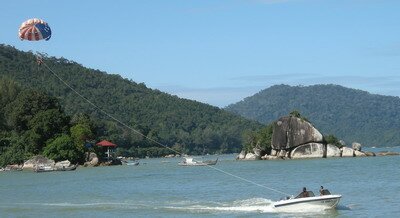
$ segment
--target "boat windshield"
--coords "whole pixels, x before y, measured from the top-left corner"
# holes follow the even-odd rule
[[[326,189],[324,189],[321,191],[321,195],[331,195],[330,191]]]
[[[305,191],[307,192],[302,192],[297,196],[295,197],[297,198],[312,197],[314,197],[315,196],[313,192],[311,191]]]

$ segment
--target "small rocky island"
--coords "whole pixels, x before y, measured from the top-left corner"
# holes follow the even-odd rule
[[[288,159],[320,158],[341,157],[360,157],[382,155],[380,156],[389,155],[400,155],[396,152],[381,152],[377,153],[369,152],[365,152],[361,150],[362,144],[355,142],[352,143],[352,147],[346,147],[345,143],[342,140],[340,146],[327,143],[323,135],[309,122],[303,118],[290,115],[288,116],[282,117],[273,123],[273,131],[271,141],[271,149],[267,150],[263,150],[257,147],[253,148],[253,152],[242,151],[236,158],[240,160],[255,160],[260,159],[265,160]]]
[[[8,165],[4,168],[0,168],[0,171],[31,170],[35,171],[37,168],[44,167],[48,168],[48,171],[64,171],[63,169],[69,168],[73,166],[78,166],[78,164],[72,164],[69,160],[59,161],[57,162],[42,155],[36,155],[27,160],[22,164],[18,164]],[[122,165],[121,161],[117,159],[112,159],[109,161],[104,161],[99,160],[98,156],[93,152],[87,152],[85,155],[85,163],[81,166],[86,167],[106,166],[115,165]]]

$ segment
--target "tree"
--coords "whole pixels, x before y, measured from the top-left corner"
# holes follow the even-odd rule
[[[20,132],[24,131],[29,129],[29,121],[37,114],[42,111],[45,111],[51,109],[55,109],[61,112],[61,108],[56,98],[51,97],[43,93],[31,90],[24,90],[18,94],[16,99],[6,106],[5,111],[6,117],[11,127],[16,130]]]
[[[3,78],[2,80],[0,77],[0,105],[2,106],[6,105],[15,100],[21,90],[20,86],[14,81],[9,79]],[[2,108],[0,108],[0,113],[2,112]]]
[[[274,123],[272,123],[263,128],[258,131],[258,143],[261,149],[268,153],[270,153],[273,130]]]
[[[343,147],[343,146],[340,142],[338,138],[333,135],[326,135],[328,136],[324,136],[325,143],[327,144],[331,144],[337,146],[339,148]]]
[[[300,118],[301,120],[309,122],[309,120],[305,117],[301,115],[299,111],[295,110],[294,109],[291,113],[290,111],[290,116],[297,117],[295,118]]]
[[[74,125],[78,124],[82,124],[88,127],[92,133],[94,133],[96,128],[96,125],[89,115],[84,113],[76,113],[71,119],[71,124]]]
[[[247,152],[252,152],[253,148],[255,148],[255,147],[257,143],[258,139],[256,131],[247,131],[244,133],[243,140],[244,140],[243,145],[243,150],[245,150]]]
[[[71,136],[76,146],[83,146],[86,141],[91,140],[94,138],[94,135],[92,131],[91,130],[90,126],[89,126],[86,124],[77,124],[70,128]]]
[[[13,145],[4,149],[0,156],[0,167],[3,167],[9,164],[22,164],[26,158],[26,156],[24,150],[24,145],[21,143],[14,143]]]
[[[17,83],[11,80],[2,78],[4,79],[0,79],[0,131],[7,130],[9,129],[7,125],[7,124],[4,113],[5,106],[15,100],[17,96],[21,89],[17,84]]]
[[[295,116],[293,117],[301,118],[301,115],[299,111],[295,110],[292,110],[294,111],[290,112],[290,116]]]
[[[44,150],[43,154],[47,157],[56,161],[68,160],[74,163],[82,162],[84,157],[84,152],[83,147],[76,146],[73,140],[69,135],[63,134],[50,142],[44,149]]]
[[[46,141],[52,138],[58,134],[65,133],[67,129],[69,122],[69,118],[61,111],[57,109],[48,109],[50,110],[40,111],[31,118],[28,122],[28,128],[40,137],[37,142],[37,146],[41,152],[42,146],[45,146]]]

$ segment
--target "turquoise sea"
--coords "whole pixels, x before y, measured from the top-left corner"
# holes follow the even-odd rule
[[[76,171],[43,173],[25,172],[0,172],[0,217],[7,217],[398,217],[400,213],[400,156],[371,157],[273,161],[234,161],[234,155],[221,155],[216,168],[261,185],[268,187],[264,188],[223,173],[209,167],[186,167],[178,166],[179,158],[162,159],[144,159],[139,166],[120,166],[89,168],[80,167]],[[291,213],[278,213],[271,208],[271,203],[285,196],[269,189],[270,188],[295,195],[305,186],[317,193],[321,184],[333,193],[343,195],[337,210]],[[400,151],[400,147],[382,149],[367,149],[371,151],[383,150]],[[217,156],[209,156],[210,160]]]

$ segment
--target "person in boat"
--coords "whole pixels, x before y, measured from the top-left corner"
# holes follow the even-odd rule
[[[324,188],[325,187],[321,186],[319,191],[321,196],[324,195]]]
[[[299,194],[299,197],[302,198],[309,197],[309,194],[306,188],[307,187],[303,187],[303,191]]]
[[[321,197],[323,195],[330,195],[331,194],[326,188],[325,190],[323,186],[321,186],[320,191],[319,189]]]

